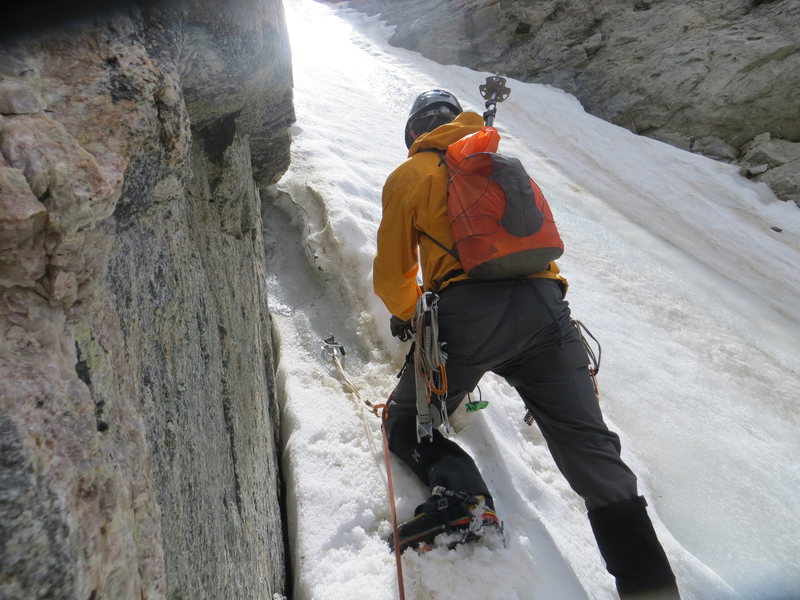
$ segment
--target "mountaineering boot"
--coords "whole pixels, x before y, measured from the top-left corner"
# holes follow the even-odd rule
[[[438,535],[444,533],[457,533],[461,537],[450,545],[450,549],[456,545],[476,538],[483,534],[483,527],[491,527],[502,533],[502,526],[494,510],[492,498],[488,496],[470,494],[448,490],[441,486],[435,486],[431,496],[416,508],[414,518],[398,526],[400,552],[409,547],[429,547]],[[394,549],[393,535],[389,535],[388,544]]]
[[[623,501],[589,511],[588,515],[593,532],[609,573],[615,577],[617,589],[622,600],[680,600],[675,578],[663,549],[657,537],[646,511],[647,501],[639,495]]]

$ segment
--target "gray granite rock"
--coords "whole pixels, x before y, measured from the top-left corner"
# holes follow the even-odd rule
[[[223,134],[234,124],[239,135],[248,135],[256,179],[261,186],[270,185],[288,166],[288,128],[294,121],[291,91],[291,59],[282,4],[276,1],[240,0],[224,5],[225,18],[220,18],[220,4],[211,0],[187,0],[177,3],[162,5],[148,13],[148,33],[152,46],[174,57],[181,76],[181,85],[187,109],[195,129],[210,128]]]
[[[756,178],[759,181],[765,183],[771,187],[779,197],[787,201],[792,201],[800,207],[800,159],[771,169]]]
[[[43,112],[44,108],[44,104],[39,96],[22,80],[15,80],[8,79],[4,80],[0,80],[0,114],[34,114]]]
[[[769,133],[763,133],[755,138],[744,147],[744,154],[741,160],[742,164],[749,166],[754,166],[762,164],[766,164],[770,167],[777,167],[787,163],[800,160],[800,143],[795,143],[779,139],[773,139]]]
[[[723,161],[730,162],[736,159],[739,155],[738,149],[725,141],[715,136],[703,136],[692,141],[690,151]]]
[[[57,598],[67,600],[195,598],[270,598],[285,591],[285,565],[279,494],[277,427],[258,184],[279,178],[288,160],[288,125],[293,119],[288,44],[279,0],[235,0],[222,12],[214,1],[187,0],[66,26],[0,47],[0,454],[0,596],[4,599]],[[187,60],[187,54],[217,55],[228,79],[207,89],[207,62]],[[269,59],[239,61],[249,51],[265,52]]]
[[[38,279],[44,275],[47,259],[44,245],[47,216],[47,209],[34,195],[22,171],[9,166],[0,153],[0,285],[8,287]]]
[[[751,178],[762,174],[766,172],[769,168],[769,164],[761,164],[751,167],[744,166],[740,168],[740,174],[746,177]]]

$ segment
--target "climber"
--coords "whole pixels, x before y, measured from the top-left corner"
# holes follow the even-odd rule
[[[437,287],[439,340],[446,342],[447,363],[446,413],[452,413],[489,370],[505,378],[517,391],[543,433],[554,460],[574,491],[583,498],[598,546],[622,598],[679,598],[674,576],[646,511],[646,500],[638,494],[636,477],[621,458],[619,437],[605,426],[588,369],[589,359],[573,324],[565,297],[567,285],[555,262],[528,277],[495,281],[479,281],[465,276],[457,259],[442,246],[453,246],[447,211],[447,170],[439,152],[463,137],[479,131],[484,124],[480,114],[464,111],[453,94],[436,88],[422,93],[414,102],[404,130],[409,157],[389,175],[383,188],[382,213],[373,272],[374,290],[391,312],[390,333],[404,342],[414,334],[412,319],[419,296]],[[407,464],[433,494],[417,508],[415,518],[399,527],[401,548],[415,544],[428,526],[443,516],[453,522],[473,514],[478,505],[484,519],[495,518],[493,496],[469,454],[435,428],[432,438],[418,437],[414,367],[408,363],[389,398],[385,423],[391,451]],[[421,262],[423,290],[415,279]]]

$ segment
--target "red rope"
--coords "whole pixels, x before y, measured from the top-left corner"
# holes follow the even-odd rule
[[[400,600],[405,600],[399,537],[399,532],[397,522],[395,499],[391,470],[390,459],[390,454],[388,442],[388,437],[385,426],[385,420],[388,413],[384,410],[381,428],[383,439],[383,443],[385,463],[387,473],[388,491],[389,495],[393,533],[393,541]]]

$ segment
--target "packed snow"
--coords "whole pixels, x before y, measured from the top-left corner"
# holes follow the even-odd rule
[[[554,88],[510,80],[511,96],[497,108],[502,152],[520,158],[549,199],[567,248],[559,265],[571,284],[568,296],[573,312],[602,342],[601,401],[608,425],[621,435],[624,458],[634,470],[685,599],[800,598],[800,434],[798,414],[800,338],[800,208],[777,201],[766,187],[742,179],[734,168],[631,133],[585,113],[576,98]],[[402,134],[408,109],[419,92],[438,86],[454,92],[467,109],[483,112],[478,86],[488,74],[436,63],[387,43],[393,31],[374,17],[310,0],[284,0],[292,43],[296,110],[290,170],[264,202],[265,236],[270,257],[268,280],[276,346],[293,595],[296,600],[398,599],[394,559],[385,541],[392,527],[379,423],[338,374],[320,341],[331,333],[345,346],[344,370],[366,400],[383,403],[391,390],[408,347],[389,335],[389,314],[372,292],[371,272],[384,178],[407,156]],[[489,408],[473,415],[457,411],[451,436],[474,456],[491,488],[506,531],[506,548],[497,541],[402,555],[406,598],[448,600],[612,599],[617,596],[595,544],[582,503],[557,470],[537,429],[523,424],[523,403],[506,383],[490,374],[479,385]],[[392,461],[398,516],[405,521],[428,493],[403,464]]]

